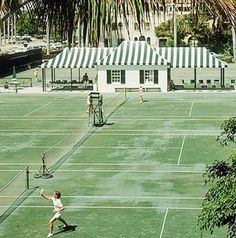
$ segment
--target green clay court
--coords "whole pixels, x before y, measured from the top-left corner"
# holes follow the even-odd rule
[[[63,203],[66,207],[63,217],[67,222],[75,227],[74,231],[62,232],[57,226],[61,222],[56,222],[53,237],[114,238],[200,238],[200,232],[196,230],[196,222],[206,190],[203,177],[206,165],[216,160],[227,158],[231,150],[236,149],[232,145],[222,148],[215,139],[220,132],[220,126],[225,119],[235,116],[236,92],[219,92],[183,93],[179,92],[161,93],[145,93],[145,103],[139,103],[138,93],[128,93],[126,102],[118,108],[113,105],[113,109],[106,110],[116,100],[117,94],[104,94],[104,109],[109,117],[106,126],[93,128],[89,126],[86,101],[87,93],[72,93],[20,94],[0,94],[0,188],[4,188],[0,193],[0,211],[2,215],[25,188],[25,173],[23,173],[4,189],[6,185],[28,165],[30,172],[30,190],[32,194],[24,195],[25,199],[9,216],[1,217],[0,237],[9,238],[33,237],[38,238],[46,237],[48,233],[48,221],[52,215],[52,204],[42,199],[39,195],[40,188],[45,188],[45,195],[51,195],[55,189],[61,191]],[[34,178],[41,165],[41,156],[46,152],[46,165],[53,170],[53,179]],[[203,233],[203,238],[225,238],[225,230],[218,230],[212,236],[208,233]],[[78,145],[76,139],[80,139],[83,134],[86,138]],[[60,160],[65,151],[69,153]]]

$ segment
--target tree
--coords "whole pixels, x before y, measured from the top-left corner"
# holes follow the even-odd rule
[[[202,12],[196,20],[192,14],[184,15],[177,17],[177,23],[178,33],[177,31],[178,46],[191,46],[191,40],[195,39],[198,43],[199,48],[203,46],[217,53],[228,53],[229,57],[232,53],[232,47],[230,47],[231,41],[231,30],[227,23],[218,22],[217,25],[213,23],[212,18],[206,13]],[[173,22],[174,21],[170,20],[162,23],[154,29],[157,37],[167,37],[173,39]]]
[[[231,142],[236,143],[236,117],[233,117],[228,120],[224,121],[224,122],[221,126],[222,131],[218,137],[217,136],[217,141],[220,141],[221,145],[223,146],[227,145],[228,142]]]
[[[35,35],[36,31],[37,31],[35,19],[34,18],[30,18],[29,14],[27,13],[23,13],[21,17],[17,22],[17,31],[19,35],[23,35],[27,34],[33,36],[31,35]]]
[[[128,28],[128,21],[127,16],[131,14],[138,23],[139,27],[141,27],[141,23],[150,17],[149,12],[155,13],[159,11],[161,5],[165,7],[171,1],[167,0],[131,0],[67,0],[65,5],[65,1],[59,0],[0,0],[0,10],[6,12],[7,10],[16,11],[19,7],[20,4],[31,2],[32,3],[26,5],[29,11],[33,11],[37,16],[39,22],[45,22],[47,17],[48,17],[51,24],[49,25],[55,28],[54,32],[62,37],[66,34],[70,44],[72,42],[73,34],[75,27],[78,26],[79,30],[83,32],[83,41],[95,42],[97,45],[101,38],[107,36],[111,39],[112,37],[112,23],[116,22],[117,16],[122,15]],[[236,29],[236,7],[235,0],[191,0],[192,8],[196,17],[198,17],[198,13],[200,8],[208,9],[209,14],[214,17],[224,21],[227,20]],[[186,3],[186,0],[172,0],[173,3]]]
[[[202,231],[207,230],[213,233],[215,228],[227,227],[227,238],[236,238],[236,204],[235,200],[236,196],[236,151],[231,152],[231,153],[226,161],[216,161],[211,165],[207,167],[206,171],[203,175],[205,179],[205,183],[211,185],[206,194],[202,204],[202,209],[201,213],[198,217],[198,228]],[[217,139],[221,144],[223,146],[227,145],[230,142],[236,143],[235,136],[236,138],[236,118],[234,117],[223,123],[221,127],[222,131]]]

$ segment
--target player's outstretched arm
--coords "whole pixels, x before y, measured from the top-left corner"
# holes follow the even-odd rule
[[[40,192],[40,196],[45,199],[48,200],[49,200],[51,199],[43,194],[44,189],[43,188]]]

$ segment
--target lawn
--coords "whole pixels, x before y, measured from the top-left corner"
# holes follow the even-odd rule
[[[63,216],[75,229],[65,232],[56,226],[61,222],[56,223],[54,237],[113,238],[200,238],[200,233],[196,228],[197,217],[201,210],[201,203],[207,189],[204,185],[203,174],[207,165],[216,160],[226,159],[230,152],[235,148],[231,145],[222,148],[215,139],[220,132],[220,126],[224,120],[235,115],[236,94],[232,92],[195,92],[145,93],[145,102],[139,103],[138,93],[128,93],[126,102],[118,108],[113,105],[117,94],[104,94],[104,112],[108,119],[103,127],[92,127],[88,119],[86,100],[87,94],[82,92],[74,93],[67,92],[36,94],[0,94],[0,188],[2,188],[23,169],[28,165],[30,170],[30,188],[38,187],[0,224],[0,237],[10,238],[15,237],[32,237],[37,238],[46,237],[48,233],[48,221],[52,215],[52,204],[39,197],[39,190],[44,187],[46,195],[51,195],[55,189],[62,192],[62,200],[66,208]],[[4,212],[25,188],[25,172],[0,192],[0,215]],[[43,153],[46,153],[46,166],[53,169],[53,178],[47,179],[33,177],[41,167]],[[214,232],[212,236],[207,232],[203,234],[203,238],[225,238],[225,230],[221,229]],[[82,143],[76,144],[83,137]]]

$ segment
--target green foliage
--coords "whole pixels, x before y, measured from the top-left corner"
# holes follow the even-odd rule
[[[160,38],[161,37],[172,37],[173,35],[173,28],[172,24],[173,25],[171,21],[166,21],[168,22],[164,22],[159,26],[155,28],[155,32],[156,36]]]
[[[223,54],[222,60],[228,63],[232,63],[233,57],[231,53],[230,54],[230,49],[226,49]]]
[[[219,228],[228,225],[228,230],[227,237],[232,238],[236,238],[236,205],[235,201],[236,191],[236,154],[234,151],[229,157],[227,161],[216,161],[210,166],[208,166],[206,171],[204,175],[206,183],[210,182],[211,186],[208,190],[202,204],[202,211],[198,218],[198,228],[203,231],[204,230],[209,230],[212,234],[215,227]]]
[[[218,137],[217,136],[217,141],[219,141],[222,146],[224,146],[228,144],[228,142],[231,142],[236,143],[236,117],[233,117],[228,120],[225,120],[223,124],[221,125],[221,129],[222,131]]]
[[[36,32],[37,28],[35,19],[30,17],[30,15],[26,13],[25,12],[17,22],[17,30],[18,34],[22,36],[22,35],[26,35],[26,34],[30,35],[34,35]]]
[[[231,38],[232,40],[230,25],[217,21],[215,21],[206,14],[199,14],[198,17],[189,13],[188,15],[180,16],[177,17],[177,34],[178,46],[191,46],[193,41],[197,41],[197,46],[204,46],[213,51],[217,53],[223,52],[230,48],[231,48]],[[173,34],[173,19],[167,22],[163,22],[160,26],[156,27],[155,32],[157,37],[168,37],[172,40],[174,38]],[[225,59],[229,62],[231,59],[231,54],[226,54]]]
[[[174,40],[172,38],[168,38],[166,44],[167,47],[174,47]]]
[[[211,165],[207,166],[206,172],[202,175],[205,179],[205,184],[210,184],[210,188],[208,190],[202,203],[202,209],[201,213],[198,217],[198,227],[201,231],[208,230],[212,233],[216,227],[221,228],[219,227],[227,226],[228,229],[227,234],[227,238],[236,238],[236,205],[235,201],[236,193],[236,153],[234,150],[230,155],[226,161],[216,161]],[[228,142],[232,142],[236,143],[235,137],[236,133],[236,116],[230,119],[225,121],[224,122],[221,127],[222,131],[217,139],[221,144],[222,146],[227,145]]]

